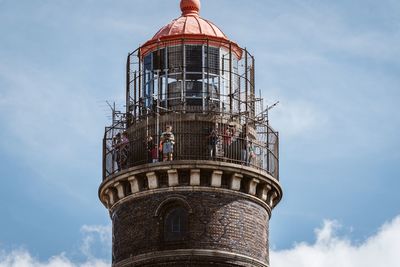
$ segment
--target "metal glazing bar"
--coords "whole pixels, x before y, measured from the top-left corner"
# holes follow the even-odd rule
[[[252,108],[251,113],[252,111],[251,117],[255,118],[255,59],[256,58],[252,57],[252,66],[253,70],[251,74],[253,76],[251,77],[252,83],[252,90],[251,94],[252,96],[251,100],[250,100],[252,104]]]
[[[205,61],[207,60],[205,52],[204,45],[202,45],[202,107],[204,112],[205,110],[205,78]]]
[[[221,48],[219,48],[219,59],[218,57],[219,65],[218,82],[218,92],[219,106],[219,111],[221,112],[223,108],[222,103],[221,83],[221,81],[222,77],[223,79],[224,72],[223,67],[224,69],[224,57],[223,52]],[[222,58],[221,56],[222,54]]]
[[[181,95],[181,100],[183,104],[184,110],[186,110],[186,72],[186,56],[185,41],[186,40],[182,39],[182,45],[181,43],[182,49],[182,76]]]
[[[207,38],[207,83],[206,87],[207,93],[209,93],[210,87],[209,81],[210,71],[210,52],[209,45],[209,41]],[[203,109],[204,110],[205,110],[204,106]],[[205,97],[204,95],[203,98]],[[203,101],[205,101],[204,99]]]
[[[164,71],[165,79],[165,90],[164,94],[165,102],[165,108],[168,108],[168,103],[167,99],[168,91],[168,80],[169,70],[168,66],[169,62],[168,61],[168,47],[165,47],[165,73]]]
[[[136,104],[137,106],[137,72],[135,69],[134,74],[134,96],[133,111],[134,121],[136,122],[137,113],[136,112],[137,108]]]

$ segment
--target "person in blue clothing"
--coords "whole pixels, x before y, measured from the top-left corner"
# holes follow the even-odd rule
[[[172,161],[173,159],[173,155],[175,142],[175,138],[173,133],[172,132],[172,127],[171,125],[167,125],[166,127],[166,131],[161,134],[160,143],[160,151],[162,151],[163,155],[163,161]]]

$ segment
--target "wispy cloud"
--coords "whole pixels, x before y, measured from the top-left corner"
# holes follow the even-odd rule
[[[46,71],[28,67],[23,68],[18,71],[14,68],[0,64],[0,78],[8,84],[1,93],[2,99],[0,103],[1,119],[7,128],[1,134],[8,134],[10,138],[2,139],[3,145],[8,145],[10,140],[17,141],[19,145],[24,146],[23,155],[32,159],[39,151],[42,159],[47,159],[71,156],[71,147],[80,142],[91,142],[93,135],[100,136],[93,130],[97,128],[95,123],[99,118],[93,111],[95,101],[83,90],[79,90],[79,94],[75,94],[78,90],[50,75]]]
[[[62,193],[80,201],[88,202],[89,197],[87,193],[79,191],[85,187],[77,187],[73,184],[81,180],[81,176],[90,169],[99,169],[100,161],[98,154],[101,150],[101,143],[103,124],[105,120],[94,97],[77,82],[68,81],[57,71],[48,70],[44,67],[40,67],[30,64],[19,67],[12,64],[7,65],[0,63],[0,81],[3,85],[1,93],[2,101],[0,101],[0,122],[3,127],[0,133],[0,149],[10,157],[16,158],[20,164],[32,170],[27,176],[33,182],[45,182],[47,186],[51,186],[53,190],[60,189]],[[84,182],[89,183],[90,179]]]
[[[290,138],[298,138],[300,137],[305,138],[318,130],[323,128],[329,121],[328,114],[325,113],[312,103],[305,100],[298,100],[283,98],[277,98],[280,100],[279,105],[270,112],[270,116],[274,127],[280,131],[284,135],[285,139]]]

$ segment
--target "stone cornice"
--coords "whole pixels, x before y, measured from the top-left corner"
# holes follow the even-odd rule
[[[210,161],[188,160],[183,161],[172,161],[149,164],[134,167],[119,173],[106,180],[100,185],[99,192],[99,198],[107,208],[111,211],[121,203],[133,199],[163,192],[208,191],[234,195],[251,200],[263,206],[268,212],[270,216],[273,208],[278,204],[282,197],[282,191],[279,182],[269,174],[264,171],[250,167],[230,163]],[[180,171],[189,171],[190,175],[190,184],[179,184],[179,175]],[[168,187],[160,187],[159,175],[166,175],[168,179]],[[200,185],[200,176],[207,175],[208,185]],[[224,175],[225,179],[229,178],[228,185],[222,185],[222,176]],[[139,186],[145,182],[147,184],[146,188]],[[129,191],[125,190],[128,186]]]
[[[268,264],[254,259],[250,257],[244,255],[218,250],[213,250],[191,249],[186,250],[182,249],[177,250],[165,251],[160,251],[139,255],[113,264],[113,267],[122,267],[135,266],[136,264],[153,263],[168,263],[168,261],[173,261],[179,258],[179,261],[183,261],[186,259],[196,263],[196,259],[203,263],[209,259],[208,261],[235,264],[235,266],[262,267],[269,267]]]

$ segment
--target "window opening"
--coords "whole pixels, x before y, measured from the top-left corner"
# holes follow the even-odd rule
[[[186,236],[188,219],[188,215],[186,210],[182,207],[176,207],[171,209],[166,213],[166,215],[164,221],[164,240],[167,241],[178,241],[183,240]]]

